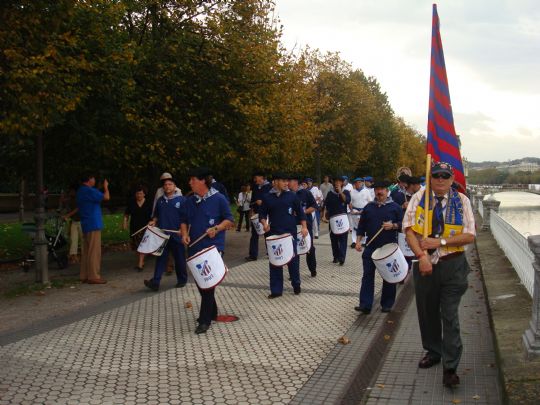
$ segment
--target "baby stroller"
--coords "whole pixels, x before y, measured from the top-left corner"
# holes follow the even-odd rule
[[[61,216],[57,215],[47,217],[45,224],[45,236],[47,241],[48,257],[54,259],[59,269],[63,269],[67,267],[68,263],[68,257],[66,249],[61,249],[67,246],[67,240],[63,233],[65,222]],[[34,240],[36,236],[37,228],[36,223],[22,223],[22,230],[30,236],[32,240],[32,249],[20,265],[23,271],[27,272],[31,266],[35,261]]]

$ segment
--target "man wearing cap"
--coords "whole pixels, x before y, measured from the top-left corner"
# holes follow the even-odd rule
[[[308,235],[308,231],[306,217],[300,201],[296,194],[288,189],[288,176],[282,173],[276,173],[273,177],[274,187],[267,194],[263,196],[263,201],[259,213],[259,217],[260,221],[263,225],[265,231],[269,236],[290,233],[293,237],[293,247],[295,255],[291,261],[287,264],[295,296],[301,293],[301,285],[299,269],[299,258],[296,254],[297,232],[297,223],[301,224],[301,233],[304,238]],[[270,275],[270,288],[271,292],[268,298],[273,299],[282,296],[283,290],[283,267],[278,267],[269,263]]]
[[[210,169],[202,167],[190,171],[189,176],[189,185],[194,193],[186,199],[181,215],[181,232],[184,245],[188,247],[188,253],[190,257],[205,249],[214,245],[223,256],[225,245],[225,231],[234,227],[234,219],[228,202],[224,195],[212,187],[212,178]],[[216,319],[218,312],[217,304],[215,298],[215,287],[203,290],[198,287],[201,297],[201,303],[196,334],[206,333],[210,326],[212,321]],[[206,233],[204,238],[190,246],[191,241],[194,241]]]
[[[376,268],[372,258],[373,252],[378,248],[390,243],[397,243],[397,233],[401,226],[403,213],[401,207],[389,198],[389,190],[390,182],[386,181],[378,181],[374,183],[375,200],[369,203],[364,207],[357,230],[356,250],[360,252],[364,250],[362,255],[363,271],[360,293],[360,304],[354,309],[368,315],[372,309],[374,299],[375,273]],[[395,301],[396,291],[396,285],[383,281],[381,297],[381,311],[386,313],[391,311]],[[363,250],[361,240],[365,233],[367,235],[366,246]],[[384,229],[377,235],[381,228]]]
[[[152,216],[154,215],[157,202],[162,195],[163,197],[164,193],[163,182],[166,180],[173,179],[173,177],[170,173],[166,172],[165,172],[160,176],[160,180],[162,187],[158,188],[156,191],[153,203],[152,210]],[[174,194],[180,196],[182,196],[182,192],[179,188],[175,186],[175,189]]]
[[[363,178],[358,177],[353,180],[353,189],[351,193],[351,201],[350,205],[352,222],[353,226],[353,241],[350,248],[355,248],[356,244],[355,240],[356,236],[356,232],[361,213],[365,205],[361,198],[361,191],[363,188]]]
[[[333,188],[329,191],[325,200],[325,214],[328,219],[336,215],[347,214],[347,210],[351,200],[349,191],[343,189],[344,177],[336,177],[333,182]],[[330,226],[330,237],[333,256],[333,263],[338,263],[342,266],[345,261],[347,248],[348,232],[340,234],[334,234]]]
[[[313,216],[312,227],[311,225],[312,232],[311,236],[313,241],[313,237],[317,240],[319,236],[320,222],[320,208],[322,204],[323,200],[323,195],[321,191],[318,187],[313,184],[313,179],[308,177],[304,181],[307,185],[306,189],[311,192],[314,198],[316,203],[316,207],[314,211],[311,215]]]
[[[256,171],[253,176],[254,183],[252,188],[251,207],[251,216],[259,213],[260,207],[262,203],[263,197],[266,194],[272,189],[272,185],[266,179],[264,175],[261,171]],[[259,236],[254,225],[251,228],[251,234],[248,257],[244,257],[246,261],[252,261],[257,260],[259,245]]]
[[[296,194],[300,201],[303,210],[306,216],[306,222],[309,234],[312,241],[310,250],[306,255],[306,262],[312,277],[316,277],[317,273],[316,268],[316,263],[315,248],[313,240],[314,228],[312,224],[314,221],[313,214],[317,207],[317,204],[311,192],[304,188],[299,186],[299,176],[291,175],[289,181],[289,189]]]
[[[429,209],[425,208],[425,191],[414,194],[409,202],[403,222],[403,229],[406,234],[408,243],[420,262],[412,268],[416,294],[416,302],[423,347],[427,352],[419,363],[419,368],[429,368],[443,360],[443,384],[449,388],[459,384],[459,378],[456,372],[462,353],[458,309],[462,295],[467,291],[468,283],[467,277],[470,270],[464,252],[464,246],[475,241],[475,223],[470,201],[465,195],[450,188],[454,180],[453,169],[449,163],[439,162],[432,167],[430,180],[431,190]],[[422,239],[425,217],[428,217],[428,229],[429,237]]]
[[[182,208],[185,201],[184,197],[176,193],[175,179],[169,178],[162,181],[164,194],[157,201],[153,219],[149,222],[149,226],[156,226],[161,229],[176,230],[180,230],[180,217]],[[144,280],[145,286],[154,291],[158,291],[163,273],[166,270],[169,253],[173,255],[177,280],[176,288],[181,288],[185,286],[187,282],[185,251],[181,241],[180,236],[176,233],[172,233],[160,256],[157,257],[155,267],[154,275],[152,279]]]

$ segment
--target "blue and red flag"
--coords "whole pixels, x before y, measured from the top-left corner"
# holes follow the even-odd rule
[[[452,165],[454,170],[455,180],[461,192],[465,191],[466,184],[458,139],[455,130],[448,83],[441,38],[439,28],[439,19],[436,4],[433,4],[431,57],[430,88],[428,122],[427,153],[432,155],[433,162],[443,161]]]

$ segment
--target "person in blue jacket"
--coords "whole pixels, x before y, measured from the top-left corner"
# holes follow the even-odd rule
[[[390,243],[397,243],[398,232],[401,228],[403,216],[402,208],[389,197],[389,190],[390,182],[386,181],[378,181],[374,183],[375,200],[367,204],[364,208],[357,230],[356,250],[361,252],[363,248],[360,242],[364,235],[367,234],[366,245],[362,255],[363,274],[360,291],[360,305],[354,309],[368,315],[371,312],[374,298],[375,274],[375,265],[371,257],[374,251],[378,248]],[[396,295],[396,285],[383,281],[381,300],[382,312],[390,312],[394,304]],[[375,236],[382,226],[383,230],[378,236]]]
[[[306,216],[306,221],[309,234],[311,238],[311,247],[309,251],[306,255],[306,262],[312,278],[317,276],[317,266],[315,252],[313,228],[313,217],[312,213],[316,211],[318,207],[317,203],[311,191],[299,185],[300,177],[293,174],[289,180],[289,189],[297,195],[300,200],[302,208]]]
[[[276,173],[273,177],[274,186],[269,193],[263,196],[262,204],[259,211],[259,219],[263,226],[268,236],[290,233],[293,237],[293,247],[295,255],[292,260],[288,263],[288,268],[292,286],[295,295],[301,294],[301,285],[299,269],[299,258],[296,254],[297,230],[297,223],[301,224],[301,233],[304,238],[308,235],[306,216],[297,195],[288,189],[288,176],[282,173]],[[283,267],[278,267],[269,263],[270,275],[270,287],[271,293],[267,298],[272,299],[282,296],[283,290]]]
[[[180,217],[182,208],[186,198],[175,193],[176,185],[173,178],[163,180],[163,187],[164,193],[157,201],[153,220],[149,221],[149,226],[156,226],[161,229],[174,230],[180,230]],[[161,255],[157,257],[153,279],[144,280],[145,286],[154,291],[158,291],[163,273],[166,269],[169,254],[173,255],[177,280],[176,288],[181,288],[185,286],[188,278],[186,268],[185,250],[180,237],[177,233],[171,233],[170,238],[165,246]]]
[[[234,219],[228,202],[225,196],[212,187],[212,178],[210,169],[202,166],[189,172],[189,184],[193,192],[191,196],[187,198],[181,217],[181,232],[184,245],[188,246],[188,252],[189,258],[204,249],[215,245],[220,254],[224,255],[225,243],[225,231],[234,227]],[[215,295],[215,287],[203,290],[198,287],[201,297],[201,303],[196,334],[206,333],[212,322],[217,317],[218,311]],[[191,241],[195,241],[206,233],[204,238],[190,246]]]
[[[329,190],[324,203],[326,211],[326,218],[329,219],[334,215],[343,214],[347,214],[347,208],[351,201],[351,197],[349,191],[342,188],[345,180],[345,176],[339,176],[333,179],[333,188]],[[348,236],[348,232],[341,234],[334,234],[330,229],[330,237],[333,256],[333,263],[338,263],[342,266],[345,261],[347,248]]]
[[[260,207],[262,203],[263,197],[266,194],[272,189],[272,185],[267,181],[263,172],[261,171],[256,171],[253,175],[253,179],[254,183],[252,187],[251,208],[251,216],[259,213]],[[246,261],[254,261],[258,259],[259,240],[259,236],[256,231],[255,227],[251,226],[251,234],[248,257],[244,257]]]

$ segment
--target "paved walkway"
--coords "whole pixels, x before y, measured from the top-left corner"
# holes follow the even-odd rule
[[[235,314],[241,319],[233,323],[214,323],[206,335],[194,335],[200,295],[192,283],[183,289],[171,289],[158,293],[149,293],[139,300],[42,333],[0,346],[0,404],[169,404],[226,403],[230,404],[319,403],[360,402],[360,394],[369,393],[369,403],[448,403],[459,398],[462,403],[499,403],[487,399],[497,397],[496,371],[485,309],[478,308],[481,288],[475,277],[471,275],[473,301],[464,308],[463,319],[466,351],[462,367],[471,369],[462,373],[462,386],[454,392],[442,388],[440,369],[417,370],[416,363],[422,354],[415,322],[414,305],[408,306],[411,287],[402,288],[395,312],[385,315],[378,308],[368,316],[358,316],[354,310],[361,276],[360,254],[350,250],[344,267],[330,263],[330,244],[327,234],[317,241],[319,268],[317,278],[311,278],[302,257],[302,294],[295,296],[289,284],[283,297],[268,301],[268,268],[266,259],[235,266],[217,291],[220,313]],[[352,343],[344,345],[337,342],[345,334]],[[379,374],[364,371],[381,368]],[[360,387],[352,396],[351,387]],[[476,356],[468,356],[474,348]]]

